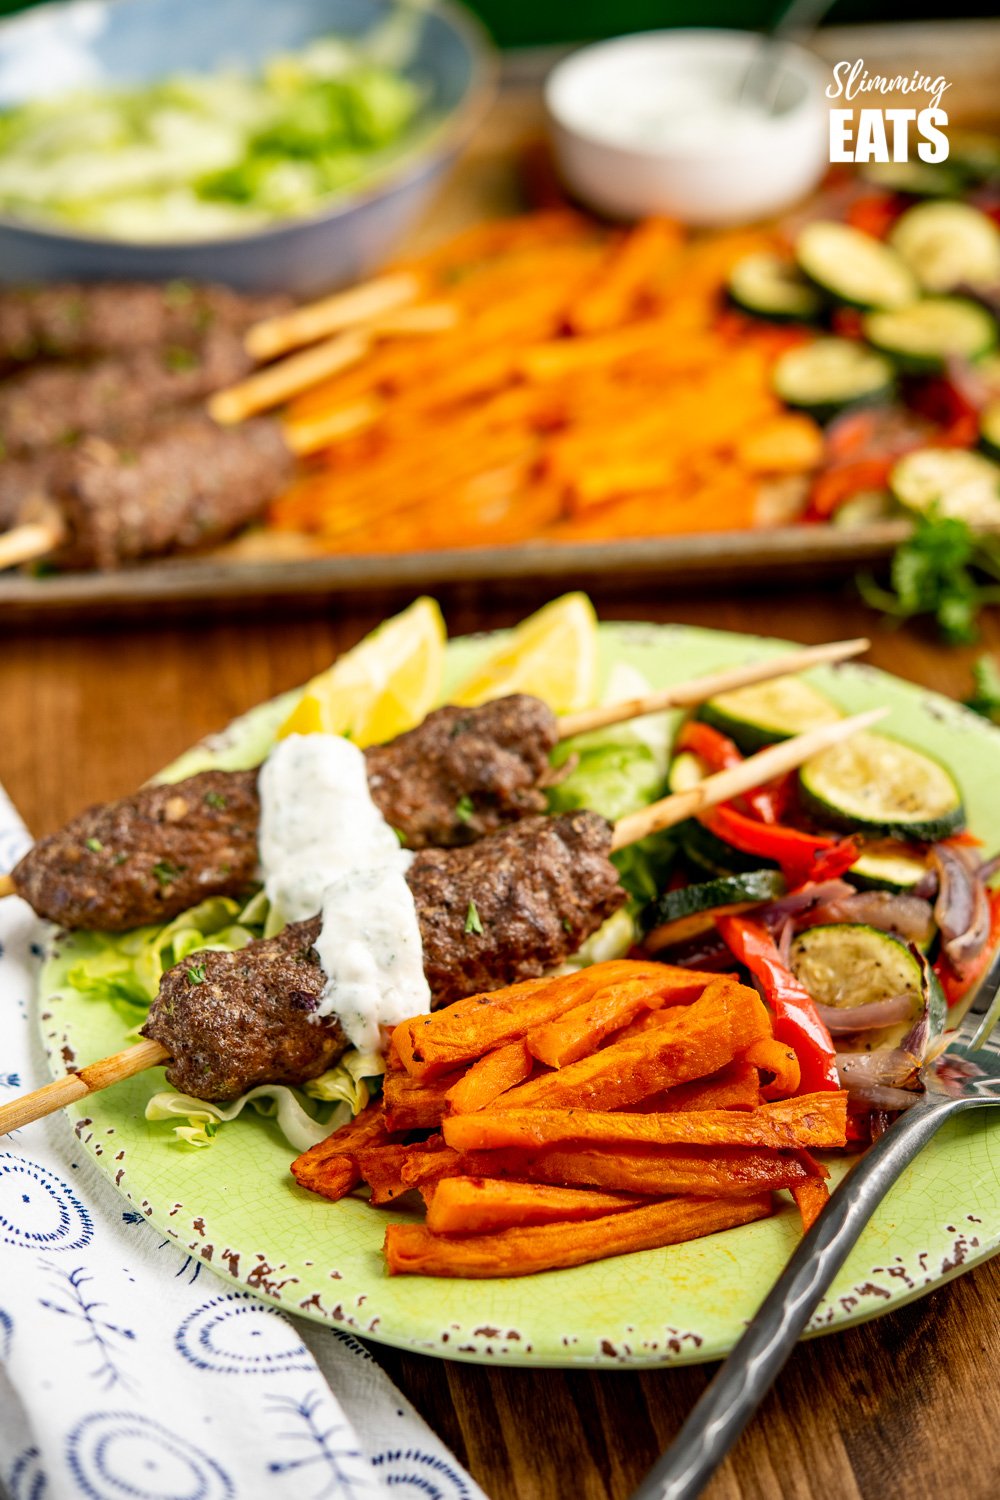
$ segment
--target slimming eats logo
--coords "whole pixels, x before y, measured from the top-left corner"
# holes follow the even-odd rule
[[[948,159],[949,141],[944,131],[949,117],[941,106],[944,93],[952,85],[942,76],[921,75],[916,69],[911,76],[871,74],[860,59],[838,62],[833,69],[833,80],[826,88],[827,99],[853,101],[873,94],[913,96],[919,107],[887,107],[835,108],[830,111],[830,162],[905,162],[911,159],[911,145],[915,145],[916,155],[924,162],[939,163]]]

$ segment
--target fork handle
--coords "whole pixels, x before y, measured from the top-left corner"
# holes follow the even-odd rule
[[[938,1096],[927,1096],[905,1113],[854,1165],[797,1248],[748,1328],[692,1410],[673,1443],[632,1496],[632,1500],[695,1500],[719,1463],[727,1455],[786,1362],[822,1296],[845,1261],[866,1223],[894,1182],[952,1112],[952,1100]]]

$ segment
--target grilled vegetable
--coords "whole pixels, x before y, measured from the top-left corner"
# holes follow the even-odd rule
[[[989,287],[1000,280],[1000,231],[984,213],[966,203],[938,201],[916,205],[903,214],[889,234],[888,242],[908,263],[922,286],[930,292],[947,293],[960,286]]]
[[[908,845],[893,841],[868,844],[861,856],[847,872],[847,878],[860,888],[901,893],[911,892],[927,878],[929,869],[925,855]]]
[[[644,945],[653,952],[688,941],[713,929],[716,916],[737,914],[785,894],[786,884],[780,873],[772,869],[759,869],[743,874],[728,876],[665,893],[647,912],[649,930]]]
[[[863,320],[863,334],[875,348],[892,357],[901,369],[910,374],[932,374],[942,372],[950,359],[974,360],[991,351],[997,342],[997,324],[992,314],[979,304],[963,297],[927,297],[904,309],[869,313]]]
[[[908,264],[896,250],[850,226],[832,221],[816,221],[806,226],[799,235],[795,249],[798,264],[809,280],[839,301],[861,308],[893,309],[904,307],[919,296],[918,282]]]
[[[699,717],[728,736],[746,753],[752,753],[765,746],[842,717],[841,711],[822,693],[801,677],[787,676],[718,695],[707,701],[698,711]]]
[[[848,406],[888,399],[893,391],[893,368],[885,357],[862,344],[848,339],[829,337],[787,351],[776,361],[772,378],[775,392],[787,405],[807,412],[819,421],[826,421]]]
[[[961,793],[951,774],[940,762],[900,741],[874,733],[860,733],[847,742],[830,747],[805,763],[799,773],[800,789],[809,808],[825,823],[894,838],[933,841],[963,828],[965,817]]]
[[[773,321],[809,321],[819,316],[822,309],[822,297],[798,272],[793,264],[767,252],[747,256],[737,263],[730,274],[728,289],[730,300],[744,312]]]
[[[890,476],[891,488],[897,499],[908,509],[924,514],[934,509],[944,518],[955,518],[973,526],[997,524],[1000,520],[1000,466],[983,455],[964,450],[945,448],[926,448],[904,456],[894,467]]]
[[[682,825],[680,832],[681,850],[688,863],[712,876],[730,876],[761,870],[768,862],[758,855],[745,853],[719,838],[698,821],[692,820]]]
[[[810,928],[794,939],[791,950],[791,968],[819,1004],[842,1009],[866,1006],[905,994],[911,998],[909,1017],[875,1033],[861,1032],[851,1035],[838,1035],[838,1051],[858,1051],[904,1047],[921,1061],[929,1042],[943,1031],[947,1010],[940,984],[915,949],[881,930],[862,924],[837,924]]]

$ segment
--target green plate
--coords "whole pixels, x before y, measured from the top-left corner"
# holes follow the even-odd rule
[[[297,1188],[287,1170],[293,1153],[269,1121],[244,1117],[222,1129],[208,1149],[195,1150],[176,1143],[169,1123],[147,1123],[142,1116],[147,1099],[164,1084],[157,1069],[93,1097],[74,1110],[79,1138],[123,1194],[160,1229],[230,1283],[247,1286],[286,1309],[394,1345],[454,1359],[545,1366],[637,1366],[713,1359],[729,1350],[780,1270],[799,1236],[799,1220],[789,1201],[774,1218],[682,1245],[523,1278],[476,1282],[385,1275],[381,1253],[384,1225],[406,1213],[373,1209],[356,1197],[332,1204]],[[985,1112],[970,1112],[948,1125],[903,1177],[872,1221],[810,1326],[813,1333],[857,1323],[912,1300],[1000,1248],[1000,1132]],[[948,761],[962,785],[971,825],[991,849],[1000,845],[1000,809],[995,792],[1000,764],[1000,731],[953,703],[862,665],[817,670],[815,680],[849,712],[884,704],[892,710],[886,728]],[[786,643],[678,627],[618,625],[601,627],[602,665],[630,661],[656,685],[779,651]],[[110,1006],[82,997],[64,984],[73,939],[43,969],[39,1014],[52,1072],[62,1075],[68,1059],[83,1064],[126,1046],[125,1024]],[[172,778],[212,763],[231,767],[256,763],[292,700],[288,697],[252,712],[169,769]],[[484,637],[451,643],[448,659],[451,682],[464,675],[488,647]]]

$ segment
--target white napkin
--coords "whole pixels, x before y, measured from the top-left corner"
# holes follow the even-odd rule
[[[389,1492],[435,1500],[483,1500],[482,1493],[354,1337],[308,1324],[216,1279],[204,1265],[178,1251],[120,1197],[82,1151],[66,1119],[59,1115],[0,1139],[0,1487],[16,1500],[258,1500],[386,1500]],[[40,926],[23,901],[7,898],[0,910],[0,1102],[48,1080],[31,1013]],[[31,841],[0,787],[0,870],[8,870]]]

